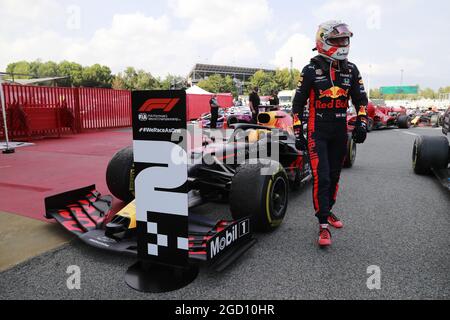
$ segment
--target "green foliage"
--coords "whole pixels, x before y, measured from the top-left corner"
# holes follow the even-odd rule
[[[261,70],[259,70],[251,77],[248,85],[247,86],[248,92],[252,92],[251,91],[254,87],[258,87],[259,89],[259,94],[263,96],[271,95],[270,94],[272,90],[277,90],[278,86],[272,73],[267,73]]]
[[[220,75],[216,74],[210,76],[206,79],[203,80],[198,83],[198,86],[207,91],[213,93],[227,93],[231,92],[236,98],[238,95],[237,89],[232,79],[229,75],[224,77]]]
[[[83,68],[82,73],[82,79],[81,86],[86,87],[94,87],[107,88],[111,88],[112,79],[113,79],[110,68],[105,66],[102,66],[98,64],[89,67]]]
[[[44,62],[37,60],[32,62],[22,61],[12,63],[7,66],[7,73],[21,74],[23,75],[14,76],[15,79],[38,78],[62,76],[68,76],[71,78],[60,80],[58,80],[58,85],[70,87],[71,86],[99,87],[110,88],[112,83],[113,76],[109,67],[96,64],[89,67],[83,67],[79,64],[73,62],[65,61],[58,63],[50,61]]]
[[[67,76],[71,77],[69,79],[59,80],[58,84],[62,86],[70,87],[71,86],[77,87],[81,86],[82,82],[82,75],[83,67],[79,64],[74,62],[64,61],[58,65],[58,76]]]
[[[298,69],[293,69],[292,72],[288,68],[283,69],[279,69],[274,73],[270,73],[260,70],[253,75],[250,79],[250,81],[247,87],[248,94],[255,86],[259,87],[260,91],[260,95],[266,96],[271,94],[272,90],[282,91],[283,90],[292,90],[296,88],[300,79],[301,73]]]
[[[159,81],[151,75],[151,73],[146,72],[143,70],[136,70],[132,67],[128,67],[123,73],[119,73],[113,80],[113,88],[117,89],[138,90],[146,90],[157,89],[159,86]]]
[[[165,90],[169,90],[175,88],[183,88],[187,87],[186,79],[183,77],[169,74],[163,79],[158,78],[158,89]]]

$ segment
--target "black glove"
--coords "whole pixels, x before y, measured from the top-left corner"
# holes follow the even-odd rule
[[[294,126],[294,132],[296,139],[296,149],[300,151],[307,151],[307,148],[308,144],[306,139],[303,133],[303,126],[301,125],[297,126]]]
[[[354,142],[358,144],[362,144],[366,141],[367,135],[367,122],[366,118],[360,117],[358,117],[355,124],[355,127],[352,134]]]

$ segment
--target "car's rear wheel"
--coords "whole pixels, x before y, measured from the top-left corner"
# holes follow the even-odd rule
[[[413,149],[413,168],[416,174],[429,174],[432,168],[439,169],[443,169],[447,168],[449,160],[449,144],[447,138],[443,136],[420,136],[416,138]]]
[[[348,135],[347,148],[347,152],[346,157],[344,163],[344,168],[352,168],[356,160],[357,148],[356,144],[353,139],[351,134]]]
[[[133,151],[133,147],[129,146],[121,150],[115,154],[109,163],[107,168],[106,175],[106,182],[109,189],[112,194],[117,198],[125,202],[129,202],[133,200],[134,196],[132,184],[133,178],[133,170],[134,162]]]
[[[250,216],[252,227],[255,231],[266,232],[273,231],[281,225],[286,213],[288,202],[289,184],[286,172],[282,166],[278,162],[270,160],[266,161],[260,160],[255,164],[247,162],[239,167],[233,179],[230,194],[230,209],[234,220],[238,220]]]
[[[397,120],[398,127],[402,129],[409,129],[411,125],[411,120],[408,116],[404,115],[400,115]]]

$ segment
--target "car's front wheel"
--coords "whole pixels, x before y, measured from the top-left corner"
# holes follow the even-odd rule
[[[287,175],[280,163],[270,160],[264,161],[259,159],[257,163],[247,162],[239,167],[233,179],[230,194],[230,207],[233,219],[238,220],[250,216],[252,227],[255,231],[266,232],[273,231],[281,225],[287,211],[288,201],[289,184]]]
[[[117,198],[125,202],[131,202],[134,198],[134,194],[132,184],[133,180],[133,170],[134,162],[133,151],[133,147],[129,146],[121,150],[115,154],[109,163],[107,169],[106,176],[106,180],[108,188],[113,195]]]

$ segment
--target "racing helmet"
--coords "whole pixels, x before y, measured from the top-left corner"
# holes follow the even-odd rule
[[[324,56],[333,60],[346,60],[348,56],[350,47],[350,38],[353,37],[353,33],[349,29],[348,25],[340,21],[328,21],[320,25],[316,37],[316,48],[320,55]]]

